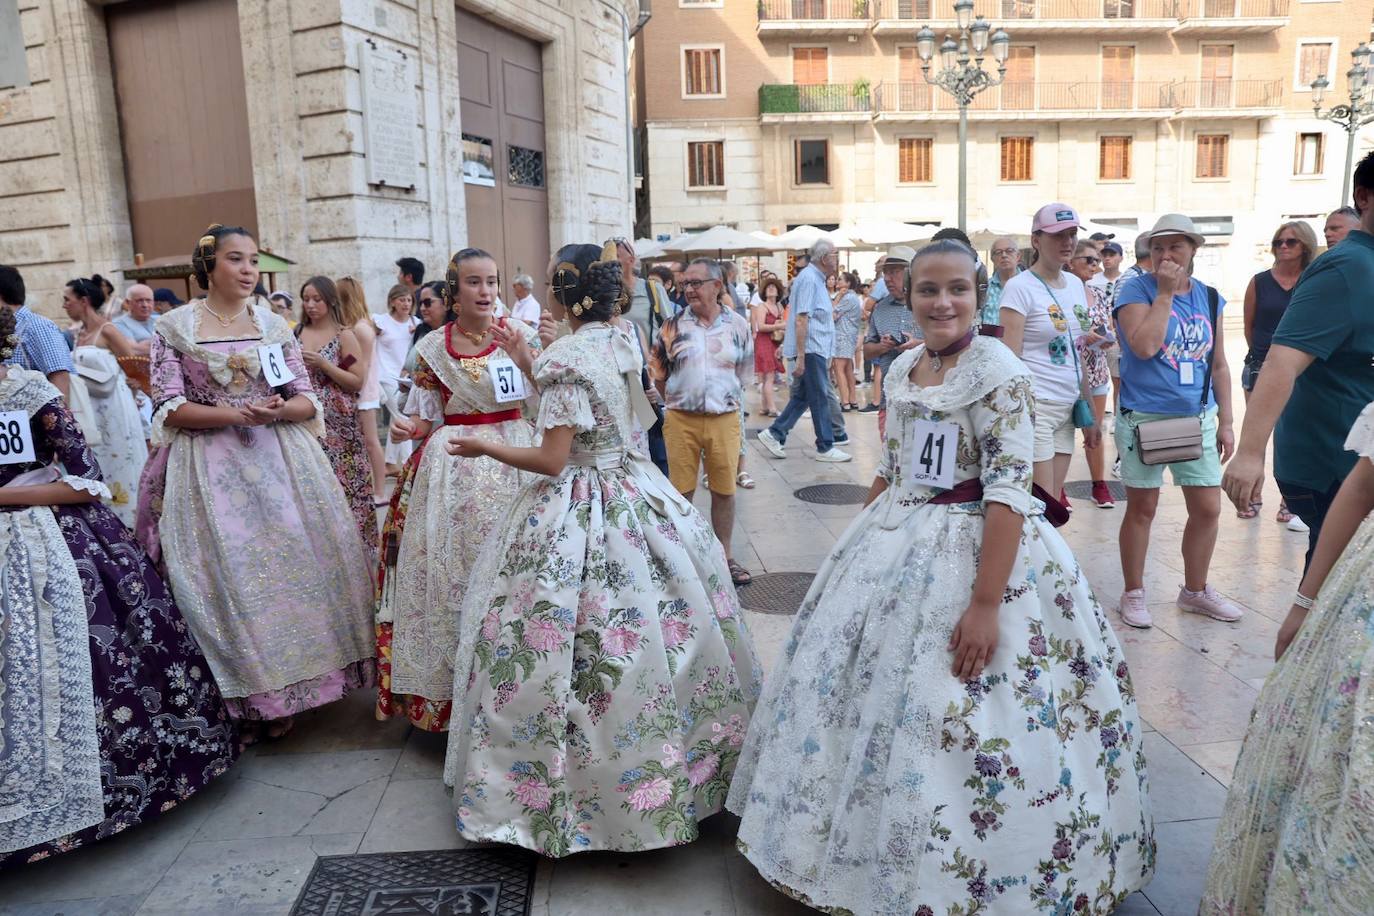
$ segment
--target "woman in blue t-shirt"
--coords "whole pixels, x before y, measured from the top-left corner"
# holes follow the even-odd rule
[[[1121,478],[1127,490],[1127,508],[1118,538],[1125,587],[1119,608],[1124,623],[1141,629],[1152,625],[1143,583],[1144,567],[1165,467],[1169,468],[1174,483],[1183,488],[1188,517],[1182,541],[1185,581],[1176,601],[1180,609],[1229,622],[1239,619],[1243,611],[1208,585],[1207,577],[1219,527],[1221,466],[1234,452],[1229,370],[1225,357],[1220,316],[1225,303],[1220,294],[1191,277],[1196,251],[1205,242],[1189,218],[1179,213],[1162,216],[1149,234],[1153,272],[1126,279],[1113,306],[1121,347],[1121,415],[1113,430],[1121,460]],[[1136,428],[1145,423],[1183,417],[1202,417],[1202,456],[1194,460],[1148,465],[1142,461]]]

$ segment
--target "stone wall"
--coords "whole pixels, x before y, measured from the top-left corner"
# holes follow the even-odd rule
[[[295,286],[313,272],[361,278],[375,309],[394,280],[396,257],[419,256],[435,274],[453,251],[469,243],[461,165],[461,132],[454,4],[445,0],[238,0],[259,228],[262,244],[299,262],[296,270],[277,284]],[[99,272],[114,277],[133,257],[117,117],[102,6],[89,0],[19,0],[32,86],[0,92],[0,260],[24,271],[33,307],[58,315],[61,285],[72,276]],[[633,221],[626,125],[626,33],[638,17],[638,0],[462,0],[463,8],[542,43],[551,244],[627,234]],[[419,113],[416,135],[421,177],[414,193],[366,184],[358,46],[367,39],[417,57]]]

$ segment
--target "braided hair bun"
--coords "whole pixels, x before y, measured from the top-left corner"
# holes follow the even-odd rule
[[[17,321],[14,311],[8,308],[0,308],[0,362],[10,359],[18,347],[20,342],[16,329]]]
[[[192,255],[191,262],[194,275],[201,289],[209,290],[209,276],[214,270],[216,261],[215,257],[221,238],[238,235],[253,238],[252,233],[241,227],[228,227],[215,223],[208,227],[198,241]]]
[[[600,246],[585,244],[563,246],[555,256],[550,282],[554,298],[579,321],[608,321],[618,313],[622,286],[621,267],[612,248],[609,253]]]

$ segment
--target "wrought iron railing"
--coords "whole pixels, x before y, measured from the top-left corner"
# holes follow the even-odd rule
[[[980,93],[969,107],[970,111],[1034,112],[1151,111],[1270,108],[1282,105],[1282,80],[1253,80],[1172,81],[1032,82],[1011,81]],[[907,112],[958,111],[954,97],[924,82],[898,82],[880,85],[876,91],[878,111],[892,113]]]

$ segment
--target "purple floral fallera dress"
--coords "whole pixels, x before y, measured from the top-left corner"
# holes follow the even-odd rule
[[[238,753],[232,726],[206,661],[152,563],[114,512],[101,502],[50,507],[0,508],[0,578],[5,584],[0,618],[0,869],[36,861],[95,842],[146,822],[184,801],[227,770]],[[50,475],[84,491],[105,495],[100,471],[61,395],[41,374],[11,367],[0,385],[0,411],[28,411],[37,461],[26,465],[0,465],[0,487],[55,462],[62,467]]]
[[[523,487],[477,559],[462,610],[445,781],[454,787],[458,831],[464,838],[517,844],[554,858],[591,850],[645,850],[689,843],[698,837],[698,822],[721,810],[760,683],[760,671],[721,547],[709,525],[637,448],[629,385],[640,386],[640,360],[635,343],[607,324],[589,324],[552,344],[534,363],[540,399],[539,430],[570,426],[575,432],[568,466],[556,476],[539,478]]]
[[[1105,916],[1152,877],[1155,854],[1140,723],[1125,657],[1080,567],[1031,494],[1033,427],[1030,371],[1000,341],[977,337],[941,385],[922,389],[907,379],[923,349],[900,355],[883,377],[889,412],[882,476],[889,485],[852,523],[818,571],[746,740],[727,805],[742,817],[738,845],[766,880],[815,908],[860,916]],[[998,614],[998,647],[980,677],[962,682],[951,675],[950,637],[971,596],[984,530],[984,505],[999,502],[1023,517],[1020,545]],[[955,504],[931,503],[938,489],[912,479],[921,422],[941,423],[955,460],[953,481],[980,481],[983,498]]]

